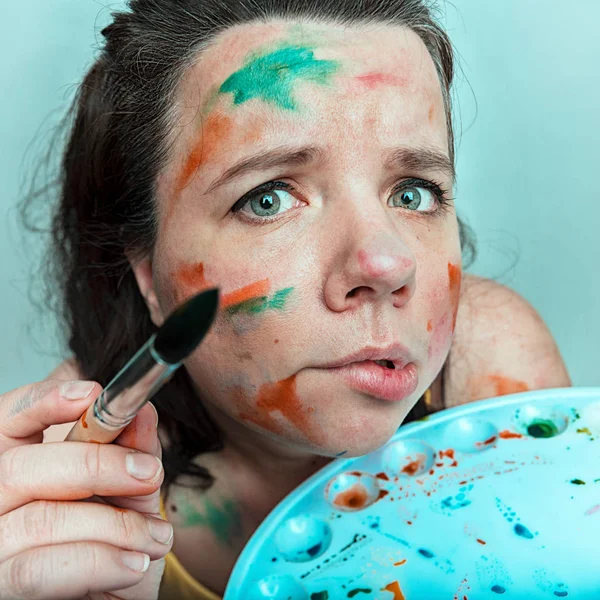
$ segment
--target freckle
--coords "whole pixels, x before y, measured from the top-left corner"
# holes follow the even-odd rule
[[[427,331],[430,332],[431,332],[433,328],[432,321],[433,320],[428,320],[427,327]]]

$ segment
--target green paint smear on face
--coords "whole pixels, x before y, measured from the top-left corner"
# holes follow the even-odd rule
[[[241,515],[236,503],[229,499],[223,501],[221,507],[207,498],[204,503],[204,513],[200,512],[183,498],[178,504],[185,526],[200,526],[209,527],[219,541],[226,545],[231,546],[234,540],[240,536],[242,532],[241,527]]]
[[[253,314],[257,314],[262,313],[268,310],[283,310],[288,296],[295,288],[287,288],[276,292],[270,299],[266,296],[259,297],[246,300],[240,303],[227,308],[227,312],[232,315],[240,313]]]
[[[527,428],[527,432],[531,437],[538,438],[550,438],[560,434],[556,426],[552,421],[548,420],[537,420],[529,424]]]
[[[297,108],[292,95],[292,89],[297,81],[310,81],[325,85],[330,78],[338,69],[340,64],[336,61],[322,60],[315,59],[313,50],[307,47],[299,46],[285,46],[268,54],[260,56],[252,55],[243,68],[232,74],[219,88],[220,93],[234,93],[234,104],[238,105],[255,98],[274,104],[284,109],[293,110]]]

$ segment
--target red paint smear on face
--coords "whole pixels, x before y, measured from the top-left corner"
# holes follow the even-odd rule
[[[455,329],[457,316],[459,303],[462,274],[461,268],[451,263],[448,263],[449,288],[450,302],[453,309],[453,318],[452,333]]]
[[[366,504],[368,500],[368,495],[364,486],[358,483],[356,483],[349,489],[336,495],[334,501],[333,500],[334,505],[344,508],[359,509],[363,508]]]
[[[381,85],[401,86],[406,84],[405,80],[393,75],[380,72],[370,72],[356,77],[355,80],[371,90]]]
[[[529,387],[525,382],[496,375],[490,375],[486,377],[495,387],[495,395],[498,396],[529,391]]]
[[[271,288],[269,279],[265,279],[246,286],[228,294],[224,295],[221,301],[221,308],[227,308],[245,302],[254,298],[266,296]]]
[[[431,332],[433,328],[432,321],[433,320],[428,320],[427,327],[427,331],[430,332]]]
[[[239,415],[241,419],[252,422],[272,432],[283,434],[282,427],[271,415],[275,412],[280,412],[283,417],[291,423],[311,441],[316,441],[308,414],[296,392],[296,374],[279,382],[263,384],[260,388],[255,406],[251,406],[247,399],[238,400],[238,405],[242,403],[243,411]]]
[[[521,434],[513,432],[506,430],[499,432],[499,437],[502,439],[519,439],[523,437]]]
[[[382,591],[388,591],[394,594],[393,600],[406,600],[400,588],[399,582],[396,581],[389,584],[384,588],[382,588]]]

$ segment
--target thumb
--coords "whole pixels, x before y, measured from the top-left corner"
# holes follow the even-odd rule
[[[162,451],[157,431],[158,416],[155,407],[148,401],[134,418],[112,443],[123,447],[132,449],[162,458]],[[109,504],[122,508],[135,510],[139,512],[161,518],[159,501],[160,493],[160,484],[152,494],[141,496],[118,496],[104,497]],[[161,477],[158,482],[163,482]]]

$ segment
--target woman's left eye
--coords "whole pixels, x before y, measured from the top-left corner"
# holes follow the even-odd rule
[[[233,212],[240,212],[245,214],[252,219],[266,219],[277,216],[293,208],[299,204],[299,200],[288,191],[282,188],[292,188],[290,186],[281,182],[277,186],[269,185],[267,189],[257,189],[244,196],[232,209]]]
[[[410,185],[394,192],[390,199],[391,206],[405,208],[411,210],[423,212],[434,212],[439,201],[434,192],[426,187],[414,185]]]

